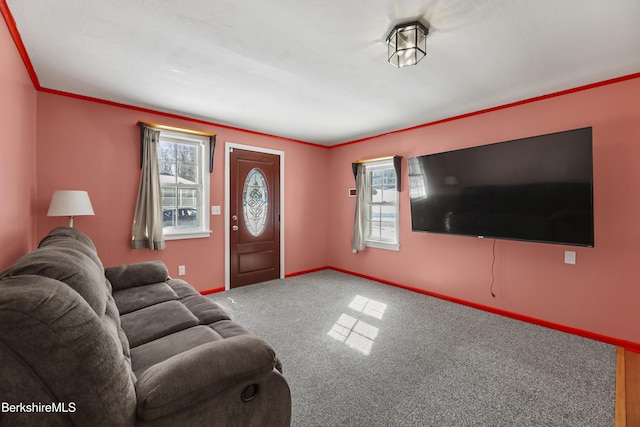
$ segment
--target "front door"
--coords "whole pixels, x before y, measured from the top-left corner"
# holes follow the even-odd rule
[[[229,159],[230,223],[230,267],[230,288],[238,287],[274,279],[280,278],[280,156],[232,148]]]

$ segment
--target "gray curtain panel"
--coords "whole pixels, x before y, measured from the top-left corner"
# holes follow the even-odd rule
[[[365,250],[365,236],[366,214],[366,168],[365,164],[361,163],[357,165],[356,184],[356,202],[354,222],[354,229],[352,243],[352,250],[355,252]]]
[[[160,134],[160,130],[144,127],[142,171],[140,185],[133,224],[131,245],[132,249],[147,248],[154,250],[162,250],[166,246],[163,234],[163,219],[158,159],[157,154]]]

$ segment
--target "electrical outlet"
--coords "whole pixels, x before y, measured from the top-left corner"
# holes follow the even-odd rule
[[[178,268],[178,275],[181,276],[185,275],[186,273],[186,267],[184,265],[180,265]]]
[[[219,206],[211,206],[211,215],[220,215],[221,213],[221,207]]]
[[[576,264],[576,252],[574,251],[565,251],[565,264]]]

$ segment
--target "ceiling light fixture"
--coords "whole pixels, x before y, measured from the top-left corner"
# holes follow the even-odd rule
[[[429,30],[419,22],[415,21],[413,22],[397,25],[393,29],[387,38],[388,50],[388,60],[394,67],[401,68],[405,66],[417,64],[426,54],[426,38]]]

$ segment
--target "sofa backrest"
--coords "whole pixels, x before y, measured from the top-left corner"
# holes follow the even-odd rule
[[[6,270],[3,275],[10,277],[14,276],[35,275],[52,278],[61,281],[78,293],[89,305],[98,316],[102,317],[106,311],[107,290],[104,275],[91,259],[76,249],[65,247],[47,246],[27,254]]]
[[[68,247],[79,251],[86,255],[94,261],[100,270],[104,270],[103,264],[98,256],[96,247],[90,239],[83,233],[77,229],[65,227],[59,227],[50,231],[39,243],[38,248],[49,247]]]
[[[131,369],[128,342],[120,326],[120,320],[102,264],[90,239],[75,229],[56,229],[41,241],[38,249],[24,256],[0,275],[0,376],[7,381],[0,381],[0,400],[15,404],[36,402],[60,404],[73,402],[75,411],[56,415],[46,414],[46,424],[59,417],[61,425],[132,425],[135,421],[135,378]],[[11,414],[11,424],[20,425],[20,416],[34,422],[33,414]]]
[[[39,247],[43,245],[47,241],[51,239],[60,238],[66,238],[66,239],[79,241],[89,248],[94,252],[98,252],[92,240],[85,234],[77,228],[67,227],[58,227],[51,230],[39,243]]]

